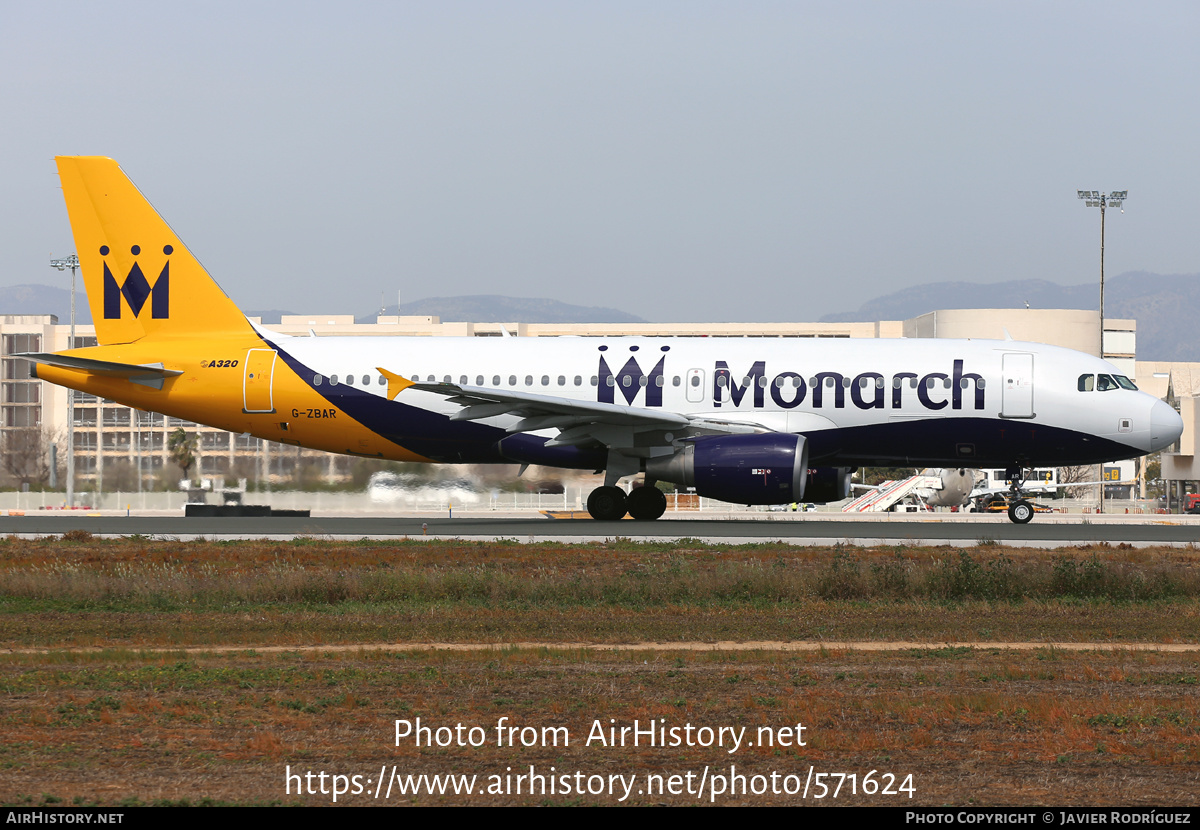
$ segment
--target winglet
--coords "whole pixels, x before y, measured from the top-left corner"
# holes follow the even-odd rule
[[[387,397],[390,400],[394,400],[397,394],[404,389],[415,384],[412,381],[388,371],[381,367],[377,367],[377,371],[388,380]]]

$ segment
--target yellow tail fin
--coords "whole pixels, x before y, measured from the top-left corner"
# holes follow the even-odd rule
[[[246,319],[112,159],[82,156],[56,158],[64,195],[99,344],[103,345],[129,343],[145,338],[211,336],[232,333],[245,334],[253,331]]]

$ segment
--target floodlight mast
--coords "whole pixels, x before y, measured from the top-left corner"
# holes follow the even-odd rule
[[[1105,325],[1104,284],[1105,212],[1106,206],[1110,205],[1121,208],[1127,196],[1127,190],[1111,191],[1107,196],[1100,191],[1086,190],[1078,190],[1077,195],[1080,200],[1085,200],[1085,207],[1099,207],[1101,215],[1100,262],[1100,299],[1099,310],[1100,338],[1099,357],[1104,360],[1105,352],[1105,346],[1104,341]],[[1099,512],[1104,513],[1104,502],[1103,463],[1100,467],[1099,504]]]
[[[1101,215],[1100,264],[1100,304],[1099,308],[1100,324],[1100,357],[1104,358],[1104,322],[1105,318],[1104,289],[1105,214],[1106,206],[1110,205],[1121,208],[1128,192],[1125,190],[1112,192],[1106,196],[1103,192],[1079,190],[1077,194],[1080,200],[1085,200],[1085,207],[1099,207]]]
[[[69,509],[74,507],[74,483],[75,475],[74,452],[74,406],[75,392],[68,389],[68,435],[66,489],[66,502]],[[73,350],[76,346],[75,318],[76,272],[79,267],[79,261],[77,255],[73,253],[64,259],[51,259],[50,266],[61,272],[69,268],[72,274],[70,301],[70,333],[69,348]]]

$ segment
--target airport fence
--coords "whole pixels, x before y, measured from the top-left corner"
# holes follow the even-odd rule
[[[464,490],[443,491],[433,490],[370,492],[310,492],[283,490],[242,494],[243,503],[267,505],[275,509],[309,510],[315,513],[422,513],[450,515],[454,511],[470,512],[583,511],[591,488],[569,487],[562,493],[473,492]],[[127,510],[134,512],[181,512],[189,499],[188,493],[180,491],[140,492],[76,493],[75,508],[106,511]],[[802,510],[802,506],[750,506],[727,503],[690,494],[667,494],[667,514],[702,513],[713,518],[751,513],[794,513]],[[65,493],[61,492],[32,492],[0,491],[0,511],[34,511],[66,509]],[[1113,514],[1153,514],[1162,511],[1155,500],[1106,500],[1103,512]],[[1097,513],[1096,499],[1062,499],[1041,502],[1056,512],[1087,515]],[[817,513],[840,512],[841,503],[816,506]],[[208,492],[205,497],[209,504],[224,500],[222,494]]]

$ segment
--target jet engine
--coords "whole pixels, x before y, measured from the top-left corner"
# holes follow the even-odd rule
[[[808,474],[806,440],[802,435],[771,433],[765,434],[703,437],[695,439],[671,456],[647,459],[646,477],[693,488],[701,496],[742,504],[779,504],[804,500]]]
[[[851,476],[856,468],[841,467],[835,468],[822,467],[809,470],[807,486],[803,497],[805,501],[816,503],[826,503],[844,500],[851,496]]]

